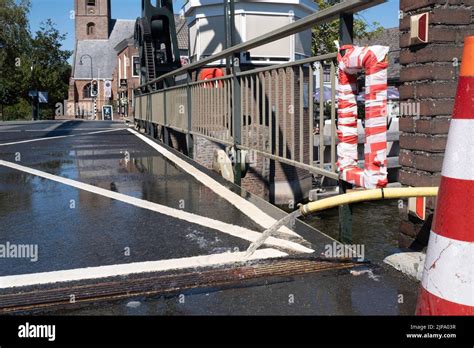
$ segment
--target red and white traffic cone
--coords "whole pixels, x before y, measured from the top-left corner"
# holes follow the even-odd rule
[[[460,75],[454,109],[449,131],[442,172],[442,176],[431,234],[429,240],[421,288],[416,311],[417,315],[474,315],[474,210],[474,36],[466,37],[465,42]]]

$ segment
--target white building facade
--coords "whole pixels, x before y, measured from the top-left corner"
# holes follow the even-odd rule
[[[315,12],[317,8],[316,4],[310,0],[235,0],[235,24],[236,28],[235,39],[235,44],[245,42],[289,24]],[[192,62],[208,57],[223,50],[225,38],[223,5],[222,0],[189,0],[184,6],[184,13],[188,21],[190,57]],[[242,62],[257,65],[265,65],[289,62],[311,56],[311,30],[307,30],[279,40],[250,50],[250,61]],[[222,61],[215,64],[223,64]]]

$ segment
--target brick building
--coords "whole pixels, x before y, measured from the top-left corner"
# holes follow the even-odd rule
[[[138,52],[134,46],[133,40],[135,20],[111,19],[111,0],[74,0],[75,20],[75,30],[76,40],[73,59],[72,75],[70,80],[66,114],[72,118],[94,118],[94,100],[91,96],[91,79],[97,79],[99,87],[96,107],[97,111],[96,119],[102,119],[102,107],[110,104],[113,108],[113,118],[117,119],[130,115],[132,109],[133,89],[140,83],[137,74]],[[188,31],[184,20],[176,15],[179,47],[181,55],[187,56],[188,38]],[[112,87],[106,89],[107,85]]]
[[[128,38],[121,41],[115,48],[117,56],[117,63],[112,76],[114,88],[117,92],[116,112],[118,117],[127,117],[133,113],[133,91],[139,84],[140,69],[138,49],[134,47],[134,43],[132,38]]]
[[[400,100],[414,107],[406,109],[420,111],[404,114],[400,121],[400,163],[402,167],[400,171],[400,180],[402,184],[412,186],[438,186],[440,182],[442,165],[451,115],[453,108],[460,67],[464,38],[474,34],[474,0],[454,0],[450,1],[432,0],[417,1],[400,0],[401,15],[400,26],[400,62],[401,66],[400,77]],[[410,16],[429,12],[429,30],[428,43],[419,45],[409,45]],[[401,233],[400,246],[417,248],[416,238],[419,233],[421,222],[411,216],[406,216],[400,227]],[[427,204],[427,213],[431,215],[435,206],[435,199],[428,199]]]

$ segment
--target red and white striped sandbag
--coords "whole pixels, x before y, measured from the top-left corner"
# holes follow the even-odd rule
[[[375,46],[361,47],[346,45],[340,48],[338,56],[338,77],[339,81],[338,90],[338,128],[337,132],[339,141],[337,149],[338,159],[337,163],[340,179],[350,183],[367,189],[385,187],[387,183],[387,73],[388,64],[387,57],[389,46]],[[365,109],[365,165],[363,170],[357,166],[358,155],[357,150],[358,137],[357,126],[357,106],[356,99],[357,89],[356,85],[357,75],[360,71],[365,71],[366,78]]]

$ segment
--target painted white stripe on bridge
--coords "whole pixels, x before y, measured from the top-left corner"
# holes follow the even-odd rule
[[[30,129],[24,130],[13,129],[7,130],[9,129],[3,130],[0,126],[0,133],[17,133],[28,132],[32,133],[36,132],[40,133],[43,132],[55,132],[69,131],[67,132],[76,131],[91,131],[89,132],[95,131],[108,130],[112,130],[111,128],[82,128],[60,129],[56,129],[59,127],[57,127],[53,129],[44,129],[28,130]],[[128,128],[121,127],[123,128],[114,128],[113,130],[117,130],[122,129],[124,130]]]
[[[26,132],[46,132],[65,131],[92,131],[109,130],[113,130],[109,127],[105,128],[65,128],[57,129],[60,127],[55,127],[57,128],[50,129],[30,130],[23,130]],[[125,127],[117,127],[112,129],[116,130],[123,130],[128,129]]]
[[[226,234],[252,242],[256,241],[261,235],[261,233],[250,230],[246,228],[216,220],[202,216],[169,207],[116,192],[91,185],[70,179],[58,176],[10,162],[0,160],[0,165],[34,175],[96,194],[100,195],[138,207],[157,212],[164,215],[213,229]],[[310,253],[314,251],[297,243],[272,237],[264,244],[284,249],[302,253]]]
[[[474,180],[474,120],[470,119],[451,119],[450,124],[448,138],[443,162],[442,175],[455,179]]]
[[[59,136],[48,137],[44,137],[32,139],[13,142],[7,143],[0,143],[0,146],[6,146],[20,144],[26,143],[33,142],[48,140],[60,139],[64,138],[82,136],[87,135],[91,135],[104,133],[117,131],[121,130],[125,130],[127,128],[117,128],[115,129],[110,129],[108,130],[91,132],[78,134],[74,134]]]
[[[265,228],[269,228],[275,224],[276,220],[253,204],[230,190],[226,187],[215,180],[192,165],[175,155],[165,148],[147,137],[130,128],[128,130],[158,151],[161,154],[177,165],[182,169],[194,177],[200,182],[233,205],[256,223]],[[278,231],[291,235],[300,237],[298,234],[287,227],[281,227]]]
[[[246,259],[245,252],[214,254],[183,258],[154,261],[141,262],[75,269],[39,273],[7,276],[0,277],[0,289],[8,288],[48,284],[104,278],[151,272],[156,272],[191,268],[206,267],[231,264],[248,260],[254,260],[283,257],[288,254],[272,249],[262,249],[256,251],[254,255]]]

